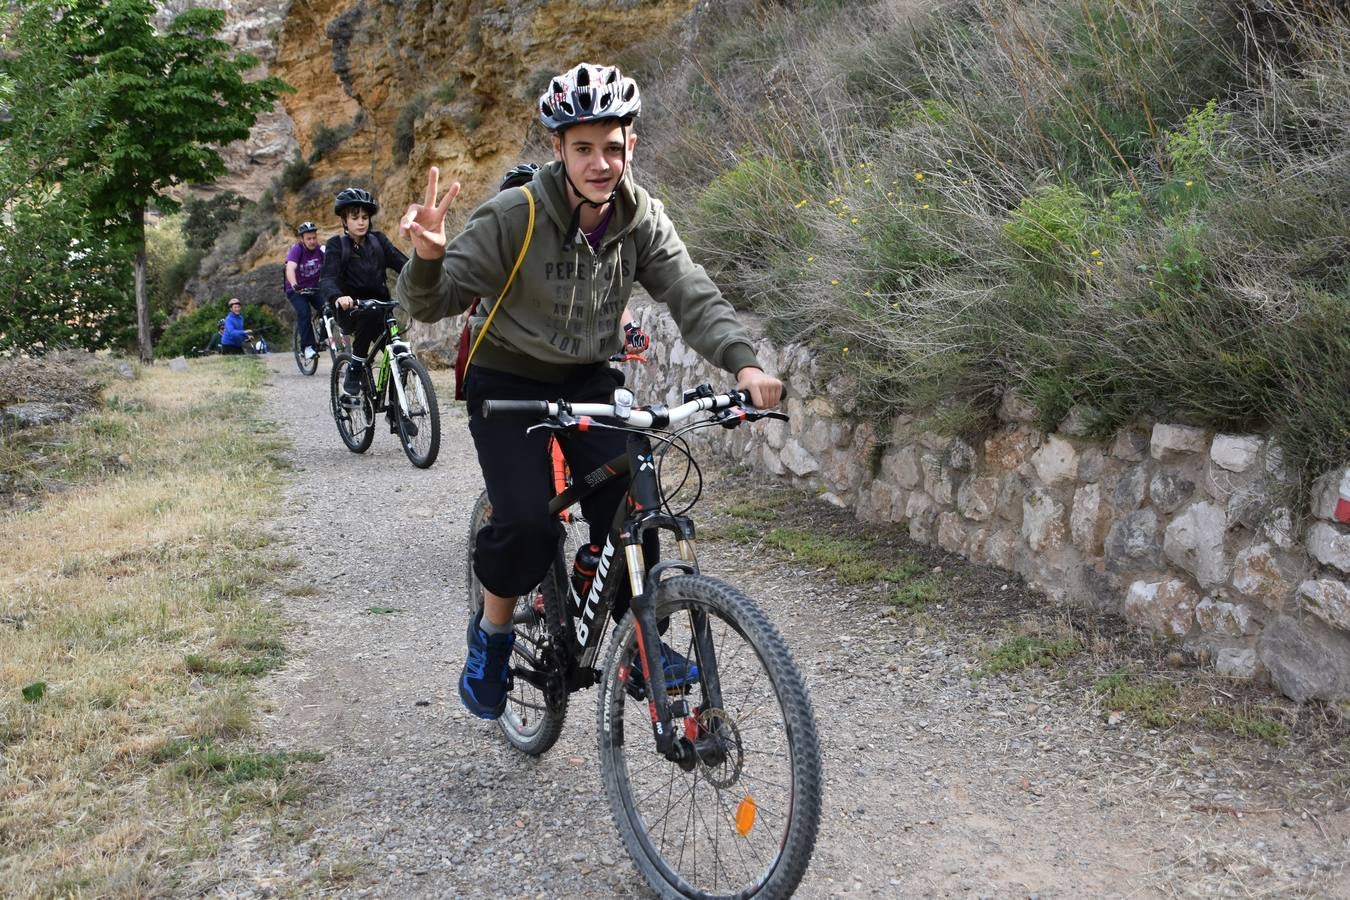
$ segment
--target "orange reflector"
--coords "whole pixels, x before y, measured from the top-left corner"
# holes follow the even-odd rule
[[[736,829],[741,836],[746,836],[754,825],[757,814],[757,807],[752,797],[748,795],[738,803],[735,819]]]

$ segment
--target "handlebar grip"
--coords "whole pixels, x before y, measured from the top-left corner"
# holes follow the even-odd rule
[[[545,417],[549,412],[549,405],[548,401],[528,400],[485,400],[482,404],[482,414],[484,418],[504,415]]]

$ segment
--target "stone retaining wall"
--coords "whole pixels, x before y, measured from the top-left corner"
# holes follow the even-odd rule
[[[1053,434],[1037,429],[1031,408],[1010,397],[1001,406],[998,427],[976,444],[916,429],[909,420],[896,420],[883,434],[857,420],[845,387],[820,379],[811,353],[799,345],[776,350],[760,340],[759,356],[788,383],[790,423],[703,432],[725,456],[767,470],[856,513],[862,521],[906,523],[913,539],[1015,571],[1054,600],[1120,613],[1130,621],[1180,643],[1228,675],[1267,679],[1292,699],[1350,700],[1350,467],[1318,480],[1307,519],[1295,519],[1294,480],[1284,466],[1278,447],[1261,435],[1215,434],[1178,424],[1160,423],[1126,429],[1105,442],[1084,437],[1080,411],[1073,411]],[[634,302],[635,311],[655,339],[649,362],[629,379],[644,400],[664,393],[667,404],[679,402],[678,389],[703,383],[726,387],[730,377],[706,364],[680,340],[672,321],[649,301]]]

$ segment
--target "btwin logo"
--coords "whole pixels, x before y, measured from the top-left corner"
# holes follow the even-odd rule
[[[592,621],[599,603],[600,596],[615,548],[611,541],[607,538],[602,554],[598,562],[596,574],[583,605],[582,598],[574,592],[574,600],[577,606],[577,611],[580,616],[576,624],[578,639],[582,646],[588,645]]]

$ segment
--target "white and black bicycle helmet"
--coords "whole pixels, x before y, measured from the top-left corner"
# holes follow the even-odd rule
[[[583,63],[553,78],[539,101],[539,112],[542,123],[551,131],[556,132],[576,124],[608,119],[618,119],[626,124],[641,114],[641,94],[633,78],[625,77],[616,66],[605,66]]]
[[[311,221],[307,221],[300,224],[297,228],[297,235],[302,236],[307,233],[315,232],[319,231],[317,225]]]
[[[348,187],[339,192],[336,196],[334,203],[334,213],[339,216],[343,215],[344,210],[354,206],[364,207],[370,217],[374,217],[379,208],[370,192],[360,188]]]

